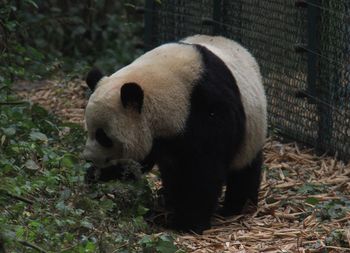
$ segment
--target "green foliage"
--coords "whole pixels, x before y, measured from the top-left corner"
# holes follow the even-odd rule
[[[161,234],[159,235],[145,235],[140,241],[140,243],[143,247],[143,252],[146,253],[182,253],[185,251],[180,250],[174,245],[174,241],[172,237],[169,235],[165,234]]]
[[[319,200],[317,198],[311,197],[309,197],[305,199],[305,202],[311,205],[315,205],[319,203]]]
[[[317,185],[309,183],[306,183],[300,187],[297,191],[297,193],[304,195],[307,195],[320,194],[324,192],[325,192],[325,190],[326,186],[322,185]]]
[[[344,248],[344,252],[345,252],[349,245],[348,246],[348,241],[346,233],[347,233],[346,229],[334,229],[327,235],[324,241],[318,240],[310,245],[305,247],[310,248],[312,252],[313,251],[325,253],[332,252],[339,252],[337,251],[336,251],[331,248],[324,247],[324,245],[334,247],[339,247]],[[338,251],[341,252],[341,250]]]
[[[133,6],[144,5],[142,0],[128,1],[93,0],[88,2],[48,0],[26,0],[20,1],[0,0],[0,96],[0,252],[4,243],[7,252],[179,252],[175,246],[171,237],[162,234],[152,235],[152,231],[142,217],[148,210],[147,206],[153,201],[149,182],[144,178],[134,183],[113,182],[89,186],[84,183],[84,172],[90,165],[79,159],[84,145],[85,133],[79,125],[61,122],[42,108],[29,102],[21,101],[12,93],[11,84],[15,79],[39,79],[60,70],[68,71],[67,76],[76,77],[89,66],[96,65],[108,72],[113,71],[128,63],[141,53],[139,49],[142,19],[132,8],[126,9],[125,5]],[[151,235],[149,241],[140,238],[146,233]]]
[[[41,107],[28,103],[22,103],[5,88],[0,93],[0,237],[4,238],[7,252],[36,252],[40,249],[51,252],[142,252],[144,248],[152,247],[143,244],[140,238],[143,233],[151,234],[152,232],[142,217],[147,211],[147,207],[152,200],[152,193],[146,178],[133,183],[113,182],[88,186],[83,181],[85,171],[89,165],[79,158],[84,144],[85,134],[82,128],[73,124],[64,124],[48,113]],[[159,235],[152,245],[159,252],[175,252],[176,248],[169,238]]]
[[[341,198],[343,199],[338,199],[326,201],[320,203],[315,206],[315,208],[317,212],[317,217],[323,221],[324,220],[340,219],[345,217],[345,216],[350,210],[350,200],[345,198]]]
[[[24,79],[36,79],[62,69],[66,71],[79,73],[86,70],[90,65],[97,65],[109,72],[115,70],[128,63],[142,51],[137,46],[141,44],[142,22],[142,17],[132,10],[125,8],[125,4],[130,3],[134,5],[143,5],[143,0],[126,0],[122,1],[96,0],[86,2],[50,0],[27,0],[23,1],[1,0],[0,14],[0,62],[5,63],[0,65],[0,83],[8,79],[12,81],[19,78]]]
[[[339,230],[334,230],[326,237],[325,241],[326,245],[331,246],[338,246],[346,248],[350,247],[349,246],[348,241],[346,236],[346,232],[345,229],[337,229]]]

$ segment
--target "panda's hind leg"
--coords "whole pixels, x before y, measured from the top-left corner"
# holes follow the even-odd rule
[[[227,176],[226,189],[224,202],[223,207],[219,210],[219,214],[223,216],[228,216],[243,213],[248,204],[252,204],[253,206],[257,206],[258,200],[258,193],[260,185],[262,164],[263,162],[262,151],[260,151],[251,163],[242,169],[230,171]]]

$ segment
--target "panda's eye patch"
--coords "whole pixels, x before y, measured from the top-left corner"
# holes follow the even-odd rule
[[[96,130],[95,137],[98,143],[104,147],[109,148],[113,146],[113,142],[112,141],[106,134],[102,128],[99,128]]]

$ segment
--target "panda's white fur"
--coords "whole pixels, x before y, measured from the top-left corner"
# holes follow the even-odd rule
[[[105,162],[107,156],[112,157],[112,161],[120,158],[120,152],[115,152],[115,144],[113,149],[107,149],[99,145],[94,138],[94,134],[97,128],[102,125],[108,136],[114,141],[122,143],[122,157],[137,160],[143,159],[150,152],[153,138],[175,135],[183,130],[189,111],[190,94],[195,81],[200,77],[202,69],[201,57],[199,53],[191,47],[175,43],[169,43],[161,46],[143,55],[127,66],[108,77],[101,78],[96,89],[90,98],[86,109],[85,118],[89,133],[84,156],[100,166],[109,166]],[[144,102],[141,115],[132,110],[125,110],[120,101],[120,90],[123,84],[132,81],[141,85],[144,92]]]
[[[239,169],[243,167],[253,159],[264,144],[267,132],[267,124],[266,97],[262,83],[262,79],[258,65],[256,61],[253,57],[247,50],[237,43],[231,40],[218,36],[214,37],[205,35],[197,35],[183,39],[183,42],[203,45],[223,60],[232,73],[235,78],[241,94],[241,99],[243,104],[246,117],[246,131],[243,144],[232,163],[232,169]]]
[[[127,66],[108,77],[102,78],[90,98],[86,111],[85,119],[89,133],[85,154],[88,157],[100,166],[109,166],[105,162],[107,156],[112,160],[127,158],[138,160],[143,159],[151,150],[153,138],[175,135],[183,131],[189,111],[191,92],[195,83],[200,77],[203,70],[201,56],[197,50],[190,46],[177,43],[169,43],[156,48],[143,55]],[[232,162],[232,169],[239,169],[248,164],[262,147],[265,140],[267,126],[266,119],[266,100],[259,68],[255,60],[248,51],[238,44],[231,40],[217,36],[196,35],[185,39],[181,42],[192,44],[198,44],[204,46],[222,59],[232,73],[238,85],[246,117],[246,132],[242,146]],[[123,84],[131,81],[137,83],[144,89],[144,103],[141,115],[132,110],[125,110],[120,101],[120,89]],[[116,144],[113,149],[107,149],[100,146],[94,138],[94,132],[102,124],[107,134],[113,141],[121,144],[122,148]]]
[[[255,60],[248,51],[238,44],[225,38],[199,35],[189,37],[178,43],[169,43],[156,48],[143,55],[127,66],[108,77],[103,77],[100,71],[92,70],[87,77],[87,84],[94,91],[89,100],[85,116],[88,138],[84,154],[87,159],[92,161],[101,171],[100,178],[107,179],[119,178],[123,170],[117,163],[123,159],[133,159],[140,163],[144,172],[150,169],[154,164],[158,165],[164,189],[164,198],[168,206],[174,211],[173,228],[181,230],[201,232],[210,227],[210,218],[216,207],[222,188],[222,184],[226,184],[225,200],[219,214],[228,215],[241,213],[248,201],[257,205],[262,162],[262,149],[266,134],[266,100],[259,68]]]

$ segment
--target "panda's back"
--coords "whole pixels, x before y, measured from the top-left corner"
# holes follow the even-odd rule
[[[239,153],[235,155],[232,165],[233,169],[239,169],[250,163],[261,149],[265,141],[267,129],[267,124],[266,99],[259,67],[255,59],[247,50],[237,43],[231,40],[218,36],[197,35],[190,37],[183,40],[184,43],[197,44],[207,48],[221,59],[229,69],[234,77],[239,90],[241,94],[241,98],[246,118],[246,131],[241,149]]]
[[[239,169],[250,163],[261,149],[264,143],[266,134],[266,101],[258,64],[248,51],[234,41],[221,37],[215,37],[203,35],[196,35],[185,39],[179,43],[168,43],[151,50],[137,59],[132,63],[108,78],[118,80],[110,86],[120,86],[125,82],[135,82],[141,85],[145,93],[145,102],[144,111],[149,113],[149,119],[152,123],[153,132],[159,137],[164,137],[185,131],[190,116],[193,91],[196,87],[196,83],[205,75],[208,68],[214,67],[216,72],[222,72],[226,67],[235,79],[226,86],[219,84],[206,90],[208,98],[219,92],[223,99],[231,98],[229,94],[238,88],[245,115],[245,132],[239,152],[232,159],[232,168]],[[202,49],[193,45],[200,45],[215,55],[222,61],[220,66],[205,66]],[[232,90],[227,93],[227,87],[232,85]],[[212,89],[223,89],[217,92]]]

